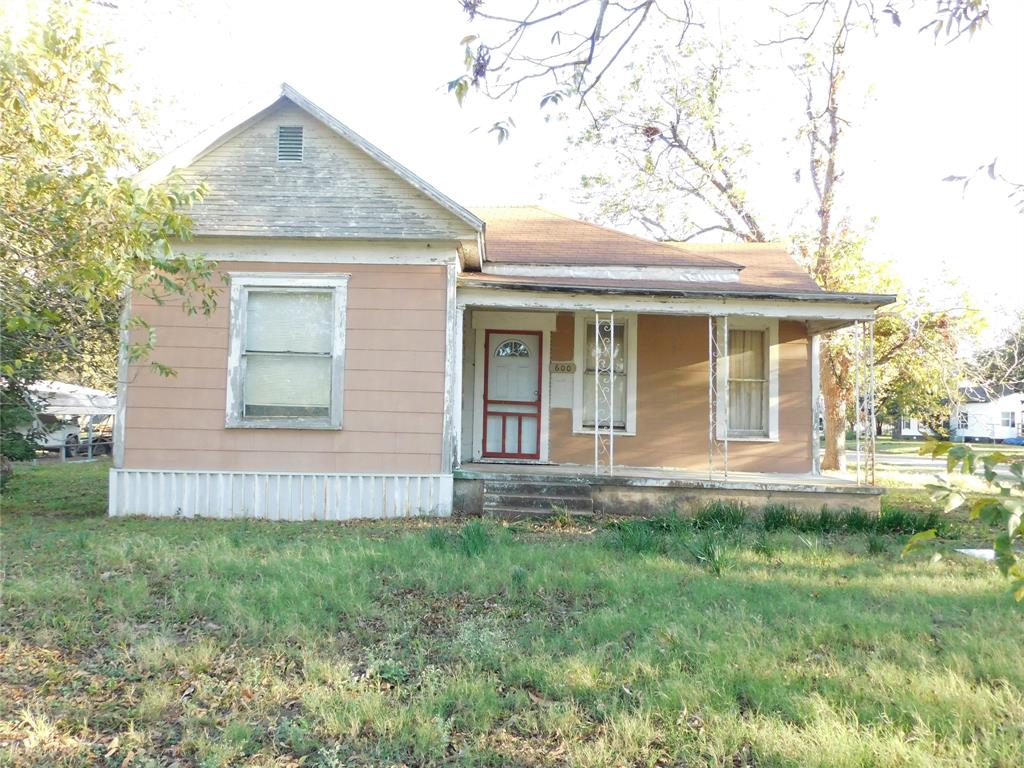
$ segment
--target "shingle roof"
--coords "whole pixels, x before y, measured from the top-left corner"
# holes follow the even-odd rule
[[[486,222],[486,260],[490,262],[515,264],[644,265],[736,268],[740,265],[727,257],[690,249],[683,249],[563,216],[536,206],[474,208],[473,212]]]
[[[740,268],[739,282],[687,283],[643,280],[616,281],[606,279],[579,277],[565,278],[519,277],[466,273],[468,279],[507,283],[630,288],[641,290],[675,290],[722,292],[822,293],[821,289],[780,243],[697,244],[674,242],[656,242],[559,215],[536,206],[474,208],[486,224],[486,262],[516,264],[678,266]]]

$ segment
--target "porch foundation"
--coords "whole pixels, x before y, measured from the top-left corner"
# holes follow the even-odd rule
[[[545,483],[568,483],[589,485],[594,513],[609,516],[659,514],[671,508],[690,515],[708,502],[721,501],[743,504],[756,514],[767,505],[776,504],[788,506],[805,513],[817,513],[823,506],[835,511],[859,510],[879,514],[883,489],[818,475],[778,475],[755,473],[730,473],[729,479],[708,478],[706,474],[660,469],[617,468],[614,476],[589,474],[582,467],[560,466],[521,466],[471,464],[455,470],[453,511],[455,515],[476,516],[485,513],[485,487],[488,482],[501,483],[504,488],[514,482],[536,487]],[[550,510],[537,509],[537,515],[549,514]]]

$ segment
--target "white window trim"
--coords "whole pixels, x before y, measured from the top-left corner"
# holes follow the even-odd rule
[[[768,342],[768,380],[769,386],[768,431],[767,435],[728,435],[729,442],[777,442],[779,438],[779,357],[778,320],[773,318],[761,318],[729,316],[728,323],[730,330],[758,330],[767,332]],[[724,414],[726,409],[728,366],[724,323],[721,318],[717,318],[715,325],[717,348],[723,352],[716,374],[717,393],[716,414]],[[723,419],[716,418],[716,438],[721,441],[726,439],[727,425]]]
[[[586,323],[594,318],[594,312],[576,312],[574,318],[574,329],[573,428],[573,434],[593,434],[593,427],[584,427],[583,422],[584,396],[583,390],[586,361]],[[615,322],[624,321],[627,347],[626,368],[627,373],[626,414],[626,424],[624,429],[615,429],[615,435],[636,436],[637,376],[637,313],[615,312]]]
[[[346,329],[347,286],[350,275],[343,273],[255,273],[229,272],[230,324],[227,391],[226,398],[226,428],[308,429],[341,429],[343,423],[344,368]],[[301,418],[293,419],[245,419],[242,412],[243,400],[243,372],[242,355],[244,346],[247,296],[250,289],[291,291],[300,290],[329,290],[333,292],[333,321],[330,416],[326,419]]]

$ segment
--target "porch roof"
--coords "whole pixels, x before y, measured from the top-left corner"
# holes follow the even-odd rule
[[[762,283],[734,282],[709,282],[634,280],[629,281],[583,277],[549,277],[489,274],[478,272],[463,272],[459,278],[459,284],[468,287],[563,293],[591,293],[597,295],[638,296],[655,295],[685,298],[742,298],[779,299],[818,302],[838,302],[879,307],[892,303],[896,300],[896,295],[834,292],[824,291],[817,287],[793,286],[783,284],[772,286]]]

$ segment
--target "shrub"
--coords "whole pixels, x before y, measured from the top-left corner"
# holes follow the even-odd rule
[[[748,519],[747,510],[741,505],[729,502],[714,501],[704,505],[693,517],[693,527],[698,530],[714,529],[727,530],[735,529],[744,525]]]

